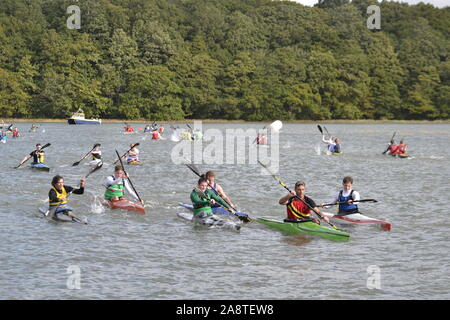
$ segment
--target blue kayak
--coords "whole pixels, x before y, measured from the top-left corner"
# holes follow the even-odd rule
[[[45,171],[49,172],[51,168],[46,165],[42,163],[32,163],[31,166],[31,168],[36,169],[41,171]]]
[[[212,207],[212,210],[214,214],[223,215],[234,215],[234,214],[221,207]],[[236,212],[236,214],[239,218],[243,220],[245,219],[249,219],[248,214],[249,213],[241,212]],[[191,211],[193,211],[193,206],[192,204],[184,203],[179,203],[179,205],[190,210]]]

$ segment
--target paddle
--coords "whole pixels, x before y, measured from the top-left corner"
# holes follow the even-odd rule
[[[21,163],[16,167],[13,168],[18,169],[20,167],[31,158],[31,156],[23,162]],[[45,145],[41,147],[41,151],[42,150],[47,147],[51,145],[52,144],[49,143],[45,144]],[[34,154],[37,151],[35,150],[31,152]]]
[[[119,160],[116,160],[113,164],[117,164],[116,163],[121,159],[126,156],[126,154],[130,151],[135,147],[140,145],[140,143],[135,143],[137,144],[132,145],[132,147],[119,158]]]
[[[258,163],[265,168],[280,185],[285,188],[288,192],[292,194],[292,192],[276,175],[272,173],[268,167],[263,164],[258,160]],[[299,197],[295,195],[294,197],[295,197],[301,201],[303,203],[308,206],[308,208],[314,212],[320,218],[321,218],[309,204]],[[336,226],[330,222],[326,222],[335,229],[338,230]]]
[[[236,212],[224,206],[219,203],[217,203],[219,206],[236,216],[241,220],[245,222],[250,222],[251,220],[251,218],[247,216],[241,216],[237,214],[236,213]],[[198,176],[201,177],[201,175],[196,167],[192,164],[186,163],[185,165],[193,172]],[[229,205],[231,205],[226,201],[218,194],[219,197],[225,202]],[[212,188],[213,188],[211,184],[207,181],[209,187]]]
[[[84,160],[95,148],[94,146],[87,154],[78,161],[72,164],[72,166],[78,166],[80,162]]]
[[[133,184],[126,171],[125,170],[124,166],[122,162],[122,160],[117,150],[115,150],[116,153],[119,158],[118,161],[119,159],[122,169],[127,177],[128,180],[133,190],[141,203],[143,203],[143,202],[136,190]]]
[[[387,149],[382,153],[383,155],[386,154],[387,150],[388,152],[390,148],[390,144]],[[396,134],[396,133],[395,131],[390,141],[393,141],[394,138]]]
[[[378,201],[374,199],[360,199],[362,200],[354,201],[353,202],[353,203],[368,202],[373,203],[377,203]],[[349,202],[345,201],[343,201],[334,203],[326,204],[322,205],[325,207],[326,206],[332,206],[342,204],[346,204]]]

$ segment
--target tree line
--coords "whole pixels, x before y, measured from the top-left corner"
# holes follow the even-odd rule
[[[288,1],[250,0],[3,0],[0,9],[0,117],[33,118],[65,118],[81,107],[89,118],[175,120],[187,119],[241,119],[251,121],[278,119],[284,120],[369,119],[448,119],[450,115],[450,7],[440,9],[428,4],[409,5],[402,3],[365,0],[324,0],[312,8]],[[367,26],[367,7],[375,4],[381,8],[381,30],[370,30]],[[72,4],[80,7],[81,29],[69,29],[67,8]]]

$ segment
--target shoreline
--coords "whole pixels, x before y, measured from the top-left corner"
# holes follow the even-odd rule
[[[347,123],[360,124],[450,124],[450,119],[446,120],[379,120],[365,119],[363,120],[280,120],[284,123],[333,123],[337,124],[341,123],[343,124]],[[108,119],[102,119],[102,124],[115,123],[149,123],[153,122],[160,123],[191,123],[195,121],[201,121],[205,123],[222,123],[226,122],[231,123],[269,123],[277,120],[259,121],[231,120],[219,119],[195,119],[173,120],[156,121],[152,120],[130,120]],[[67,119],[27,119],[7,118],[3,118],[4,124],[23,123],[67,123]]]

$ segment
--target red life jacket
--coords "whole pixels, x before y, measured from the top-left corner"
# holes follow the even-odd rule
[[[287,218],[290,219],[296,219],[301,218],[299,219],[309,218],[311,214],[310,215],[310,210],[308,206],[301,201],[294,197],[292,201],[291,199],[287,205]]]
[[[152,134],[152,139],[156,140],[159,139],[159,135],[158,131],[153,131]]]
[[[406,154],[407,150],[407,145],[405,144],[401,144],[397,146],[399,147],[398,148],[397,153],[400,154]]]
[[[159,127],[159,132],[161,135],[164,131],[164,127]]]
[[[392,154],[396,154],[398,153],[399,145],[391,145],[390,152]]]

